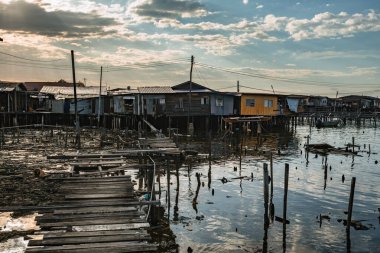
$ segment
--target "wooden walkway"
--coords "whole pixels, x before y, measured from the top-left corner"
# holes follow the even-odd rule
[[[26,252],[28,253],[43,252],[57,252],[62,253],[66,252],[89,253],[105,252],[109,253],[128,252],[152,252],[157,251],[157,245],[149,242],[151,238],[145,229],[151,226],[146,222],[145,213],[140,210],[142,204],[134,198],[133,187],[130,176],[115,176],[113,177],[72,177],[56,179],[62,181],[60,192],[65,196],[63,200],[52,204],[52,211],[45,213],[37,218],[37,223],[42,230],[34,234],[43,237],[36,240],[30,240]]]

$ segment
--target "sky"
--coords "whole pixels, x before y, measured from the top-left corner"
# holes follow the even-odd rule
[[[84,82],[88,86],[97,86],[100,82],[100,68],[103,67],[102,83],[111,88],[175,85],[190,80],[191,56],[195,56],[191,80],[209,88],[222,91],[237,91],[237,80],[242,92],[259,92],[285,94],[321,95],[333,97],[353,94],[379,97],[380,93],[380,0],[341,0],[337,1],[315,0],[296,1],[284,0],[272,1],[230,0],[58,0],[0,0],[0,53],[0,81],[57,81],[61,79],[72,82],[71,50],[74,50],[76,81]]]

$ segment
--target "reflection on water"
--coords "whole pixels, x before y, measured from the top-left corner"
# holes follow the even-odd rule
[[[181,252],[187,252],[189,246],[196,252],[283,252],[283,223],[276,221],[264,226],[265,218],[263,186],[263,163],[269,163],[269,156],[260,151],[273,151],[273,195],[270,199],[275,211],[275,215],[282,217],[284,196],[284,173],[285,163],[290,164],[287,210],[287,218],[290,222],[286,228],[286,252],[340,252],[353,251],[377,252],[380,238],[379,222],[380,192],[380,165],[374,162],[380,160],[380,131],[373,128],[363,128],[349,127],[337,129],[311,129],[307,126],[298,125],[291,135],[282,133],[262,135],[262,145],[258,145],[256,137],[244,139],[243,147],[231,139],[221,142],[213,141],[213,156],[218,160],[208,164],[185,165],[172,171],[170,178],[173,187],[161,183],[162,187],[168,189],[171,195],[160,200],[170,206],[170,199],[175,199],[174,209],[168,209],[168,216]],[[330,155],[322,156],[305,152],[306,135],[310,135],[310,143],[327,143],[336,147],[344,147],[355,135],[355,143],[361,146],[357,156]],[[354,175],[357,179],[352,220],[360,220],[369,230],[356,230],[352,227],[349,237],[341,219],[346,220],[351,179]],[[223,156],[228,154],[231,150],[236,153],[224,161]],[[205,153],[209,153],[209,143],[205,143]],[[368,154],[369,143],[373,154]],[[240,149],[243,152],[240,165]],[[199,182],[196,176],[199,172]]]

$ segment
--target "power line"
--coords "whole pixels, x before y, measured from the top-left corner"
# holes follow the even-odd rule
[[[166,62],[161,62],[146,64],[135,64],[123,65],[122,67],[116,66],[104,67],[106,68],[106,72],[120,71],[138,69],[142,69],[158,67],[166,66],[174,64],[187,64],[187,62],[181,61],[168,61]]]
[[[210,87],[206,79],[203,78],[201,74],[200,69],[196,68],[195,67],[194,65],[194,69],[197,75],[202,82],[206,84],[207,87]]]
[[[65,59],[48,60],[39,60],[27,58],[19,56],[18,56],[11,54],[0,51],[0,54],[6,55],[12,57],[28,61],[37,62],[47,62],[45,63],[51,62],[55,62],[65,60]]]
[[[251,77],[269,80],[286,82],[290,83],[305,84],[317,86],[320,86],[321,84],[334,85],[347,85],[347,83],[329,82],[318,81],[312,80],[308,80],[296,79],[288,78],[276,77],[268,75],[260,74],[255,74],[238,71],[230,69],[213,66],[197,62],[196,64],[202,67],[220,71],[229,73],[234,74]],[[361,84],[364,85],[379,85],[377,84]]]

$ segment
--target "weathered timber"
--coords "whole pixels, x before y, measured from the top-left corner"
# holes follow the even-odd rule
[[[136,210],[130,210],[132,211],[114,212],[101,213],[79,214],[63,214],[59,215],[52,213],[48,213],[42,216],[37,216],[35,220],[38,222],[46,222],[67,221],[71,221],[79,219],[87,220],[85,219],[106,218],[108,217],[113,218],[122,217],[126,218],[139,217],[143,215],[143,213],[141,212],[136,212]]]
[[[48,222],[41,221],[38,225],[42,228],[49,227],[58,227],[77,226],[100,225],[118,224],[139,223],[143,223],[147,222],[144,219],[132,217],[131,218],[127,217],[102,217],[98,218],[90,219],[85,219],[68,221]]]
[[[111,230],[107,231],[99,231],[79,232],[53,232],[49,231],[46,233],[39,233],[39,231],[35,232],[35,234],[41,234],[46,238],[63,238],[78,237],[99,236],[120,235],[125,235],[132,234],[137,235],[135,234],[142,235],[147,235],[147,231],[145,230]]]
[[[71,194],[65,195],[65,199],[69,200],[72,199],[90,199],[113,198],[131,198],[133,197],[133,193],[112,193],[110,194]]]
[[[112,242],[133,241],[146,240],[150,239],[150,235],[132,234],[126,234],[128,235],[124,235],[94,236],[83,237],[55,238],[44,238],[44,240],[31,240],[28,245],[31,246],[54,246],[72,244],[94,243],[107,242]]]
[[[28,248],[25,253],[48,252],[62,253],[71,252],[86,253],[109,252],[117,253],[122,252],[138,252],[157,251],[157,245],[151,244],[131,242],[113,242],[111,243],[96,243],[72,245],[54,246],[39,248],[41,247],[33,248]]]

